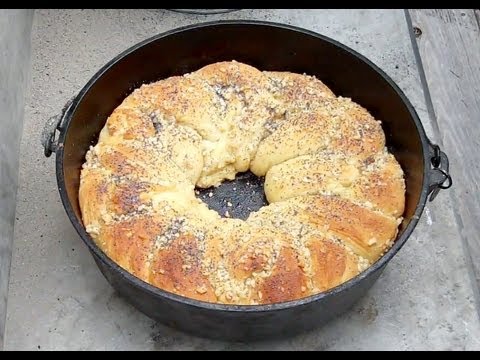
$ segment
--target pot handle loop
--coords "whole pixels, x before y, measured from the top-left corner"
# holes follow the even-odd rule
[[[52,153],[56,151],[58,144],[58,140],[56,140],[56,133],[57,129],[60,133],[63,129],[63,125],[65,116],[73,102],[73,101],[76,96],[74,96],[69,100],[68,100],[62,109],[60,113],[53,116],[48,119],[44,126],[43,130],[41,134],[41,142],[44,148],[44,154],[46,157],[50,157]]]
[[[430,140],[429,143],[429,152],[431,167],[429,171],[429,201],[433,201],[438,194],[440,190],[450,188],[452,185],[452,178],[449,172],[449,161],[447,156],[440,148],[437,144],[433,144]]]

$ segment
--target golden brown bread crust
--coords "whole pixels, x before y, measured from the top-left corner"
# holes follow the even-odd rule
[[[312,269],[312,284],[316,291],[324,291],[334,287],[352,278],[359,273],[362,266],[356,256],[342,246],[317,235],[309,238],[307,245],[311,257]]]
[[[121,219],[104,226],[99,237],[101,246],[108,255],[121,266],[140,278],[160,288],[199,300],[214,301],[215,297],[207,277],[202,274],[201,266],[203,239],[201,233],[187,227],[186,221],[181,217],[167,217],[163,213],[140,215]]]
[[[86,230],[105,253],[122,267],[144,281],[167,291],[198,300],[229,304],[267,304],[303,298],[332,288],[354,277],[378,259],[393,243],[403,211],[405,187],[402,170],[393,156],[386,151],[384,134],[378,121],[365,109],[347,98],[338,97],[324,84],[314,77],[287,72],[260,71],[252,66],[232,61],[212,64],[184,76],[174,76],[136,89],[112,112],[100,134],[98,143],[88,151],[80,178],[79,201]],[[265,176],[265,193],[270,204],[251,214],[247,220],[222,218],[195,197],[194,188],[215,186],[248,169],[260,176]]]
[[[283,228],[288,232],[296,231],[297,226],[293,226],[291,222],[297,222],[299,226],[310,227],[323,234],[340,241],[358,255],[373,262],[377,260],[389,247],[396,236],[398,224],[396,218],[359,205],[338,196],[322,195],[308,195],[291,198],[287,200],[271,204],[262,208],[257,213],[252,213],[247,221],[249,221],[261,226],[269,225]]]
[[[193,73],[189,77],[207,84],[215,94],[221,104],[221,113],[220,117],[224,123],[229,125],[224,135],[227,144],[234,157],[233,167],[235,173],[248,170],[259,143],[268,133],[268,129],[264,127],[266,121],[274,121],[280,117],[282,111],[277,100],[269,90],[269,79],[262,72],[251,66],[233,61],[234,62],[220,62],[206,66]],[[204,187],[217,184],[209,182]]]
[[[258,176],[264,176],[271,167],[284,161],[303,155],[311,154],[323,150],[330,149],[348,156],[358,156],[365,159],[384,149],[385,143],[384,134],[380,125],[365,109],[348,99],[339,97],[334,99],[324,98],[311,107],[303,109],[299,108],[287,109],[285,120],[279,124],[277,129],[260,144],[250,166],[251,171]]]
[[[355,156],[347,156],[343,154],[328,150],[297,157],[274,166],[268,172],[265,178],[265,193],[269,203],[281,201],[297,196],[311,194],[327,194],[338,195],[344,198],[367,206],[393,216],[399,216],[403,214],[405,198],[405,187],[402,170],[392,155],[386,152],[379,152],[365,160]]]
[[[308,108],[323,98],[336,98],[335,94],[322,82],[318,79],[312,76],[298,74],[290,72],[264,71],[264,74],[269,78],[269,90],[280,103],[286,105],[283,110],[285,111],[289,108]]]

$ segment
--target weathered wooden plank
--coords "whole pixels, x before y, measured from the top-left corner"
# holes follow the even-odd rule
[[[439,137],[451,161],[451,173],[454,179],[454,187],[452,193],[452,203],[455,208],[455,215],[465,244],[466,256],[470,258],[470,262],[477,287],[480,286],[480,209],[479,181],[480,177],[480,33],[479,25],[480,12],[471,9],[461,10],[410,9],[413,26],[421,30],[417,32],[417,43],[430,93],[439,132]]]

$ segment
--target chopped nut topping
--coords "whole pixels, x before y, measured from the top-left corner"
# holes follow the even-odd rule
[[[280,302],[308,296],[338,285],[341,280],[351,278],[367,268],[394,244],[396,230],[402,219],[405,186],[402,169],[386,147],[380,120],[375,119],[368,111],[348,98],[337,96],[316,77],[286,72],[262,72],[248,65],[232,61],[209,65],[192,73],[161,80],[136,89],[110,115],[96,145],[87,151],[80,178],[80,206],[86,230],[100,247],[113,259],[120,259],[126,270],[155,285],[159,283],[178,294],[211,302],[252,305],[268,303],[274,294]],[[214,187],[248,169],[265,178],[265,197],[270,203],[243,220],[231,218],[239,203],[238,196],[258,198],[257,182],[245,182],[249,192],[221,199]],[[222,207],[217,214],[202,201],[209,199]]]

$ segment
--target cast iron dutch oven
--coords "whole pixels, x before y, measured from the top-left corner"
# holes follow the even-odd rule
[[[414,109],[399,87],[381,70],[362,55],[331,39],[313,32],[287,25],[253,21],[219,21],[184,27],[155,36],[130,48],[105,65],[64,108],[61,114],[51,119],[46,127],[44,142],[46,156],[56,152],[56,172],[59,191],[65,209],[74,227],[89,249],[102,273],[117,291],[142,312],[164,324],[202,336],[227,339],[258,339],[287,336],[316,327],[351,307],[375,282],[387,264],[406,242],[417,223],[428,197],[432,200],[440,189],[451,187],[451,179],[448,173],[448,159],[440,149],[429,141]],[[260,306],[238,306],[213,304],[182,297],[151,286],[128,273],[107,257],[96,245],[83,227],[78,201],[79,173],[89,146],[95,144],[99,133],[109,115],[133,89],[145,83],[193,71],[210,63],[232,59],[249,64],[263,70],[280,70],[315,75],[327,84],[336,94],[351,98],[368,109],[374,116],[382,121],[389,149],[401,164],[406,176],[406,208],[395,245],[380,259],[367,270],[349,281],[329,291],[296,301]]]

